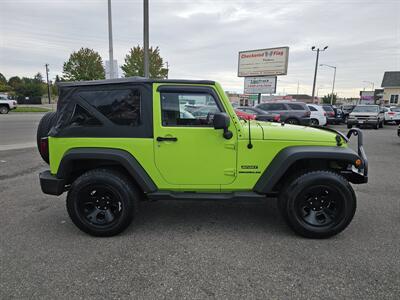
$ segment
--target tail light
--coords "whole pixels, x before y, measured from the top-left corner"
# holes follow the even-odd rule
[[[324,112],[323,115],[326,116],[326,112]]]
[[[311,112],[309,111],[307,111],[306,114],[307,117],[311,116]]]
[[[48,138],[46,137],[42,138],[41,137],[40,144],[40,152],[43,156],[44,155],[48,156],[49,152],[48,142]]]
[[[273,121],[276,122],[280,122],[280,115],[276,115],[273,117]]]
[[[330,117],[331,116],[334,116],[336,114],[333,112],[329,112]]]
[[[395,115],[397,113],[393,112],[388,112],[388,115]]]

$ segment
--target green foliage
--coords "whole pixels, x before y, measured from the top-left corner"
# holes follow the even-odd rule
[[[5,77],[1,72],[0,74],[0,84],[2,84],[6,85],[7,83],[7,81]]]
[[[63,78],[67,81],[95,80],[105,78],[105,72],[102,61],[101,57],[98,52],[88,48],[81,48],[80,50],[71,54],[68,61],[65,62],[63,66]]]
[[[21,84],[22,82],[21,78],[20,78],[17,76],[12,76],[14,77],[10,77],[8,81],[8,85],[14,90],[17,86]]]
[[[39,107],[23,107],[19,106],[14,110],[10,112],[19,112],[17,113],[26,112],[31,112],[29,113],[36,112],[47,112],[51,111],[50,109]]]
[[[7,83],[7,81],[5,77],[1,72],[0,75],[0,92],[6,92],[10,90],[10,88]]]
[[[144,56],[144,52],[143,47],[138,46],[131,48],[129,52],[126,56],[124,65],[121,66],[121,68],[125,77],[136,76],[144,76],[144,62],[143,60]],[[149,53],[149,72],[150,78],[166,78],[168,74],[168,70],[163,67],[164,63],[162,58],[160,55],[160,51],[158,47],[154,48],[150,46]]]
[[[39,81],[38,78],[31,78],[23,77],[20,83],[16,85],[13,89],[15,93],[16,96],[31,97],[40,97],[44,94],[45,90],[45,85],[44,83]]]
[[[322,97],[322,103],[326,104],[330,104],[331,102],[331,96],[332,94],[331,93],[326,95]],[[337,100],[337,94],[334,93],[333,96],[333,100],[332,104],[335,105]]]

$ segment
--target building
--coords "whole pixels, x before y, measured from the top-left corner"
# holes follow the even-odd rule
[[[384,89],[383,94],[383,100],[385,105],[400,105],[400,71],[388,71],[384,73],[384,75],[383,80],[381,86]]]
[[[304,94],[290,94],[286,96],[290,96],[293,100],[300,102],[311,103],[313,103],[312,98],[310,95]],[[316,102],[317,102],[317,100],[313,101]]]

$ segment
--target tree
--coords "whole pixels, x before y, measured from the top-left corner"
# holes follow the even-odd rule
[[[34,80],[38,82],[43,83],[43,77],[41,73],[39,72],[34,76]]]
[[[121,66],[121,68],[125,77],[134,76],[144,76],[144,60],[143,62],[144,54],[144,49],[138,45],[138,46],[131,48],[129,52],[126,56],[124,65]],[[149,53],[149,72],[150,78],[166,78],[168,74],[168,70],[163,67],[163,59],[160,55],[160,51],[158,47],[154,48],[150,46]]]
[[[325,104],[330,104],[331,102],[331,95],[333,94],[328,94],[324,96],[323,95],[322,102]],[[337,94],[334,93],[333,95],[333,99],[332,104],[334,105],[336,102],[337,98]]]
[[[0,75],[0,92],[5,92],[9,90],[11,88],[7,85],[7,81],[5,77],[1,72]]]
[[[101,57],[98,52],[88,48],[81,48],[80,50],[71,54],[68,61],[65,62],[63,66],[63,78],[67,81],[94,80],[101,79],[105,79],[105,73]]]
[[[7,83],[7,81],[5,77],[1,72],[0,74],[0,84],[2,84],[6,85]]]
[[[22,80],[17,76],[12,76],[14,77],[10,77],[8,81],[8,84],[14,91],[16,87],[21,84]]]

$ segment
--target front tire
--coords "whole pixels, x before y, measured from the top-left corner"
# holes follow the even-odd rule
[[[83,231],[91,235],[104,237],[117,235],[127,228],[133,219],[139,197],[139,193],[129,180],[122,173],[107,169],[95,169],[87,172],[76,179],[72,184],[67,197],[67,210],[71,219],[76,226]]]
[[[8,114],[9,110],[9,108],[7,106],[3,105],[1,106],[0,107],[0,114]]]
[[[290,228],[299,235],[309,238],[327,238],[337,234],[344,230],[350,223],[355,213],[356,207],[356,199],[354,191],[347,180],[338,174],[328,171],[313,171],[296,178],[287,184],[283,189],[278,200],[278,206],[284,219]]]

